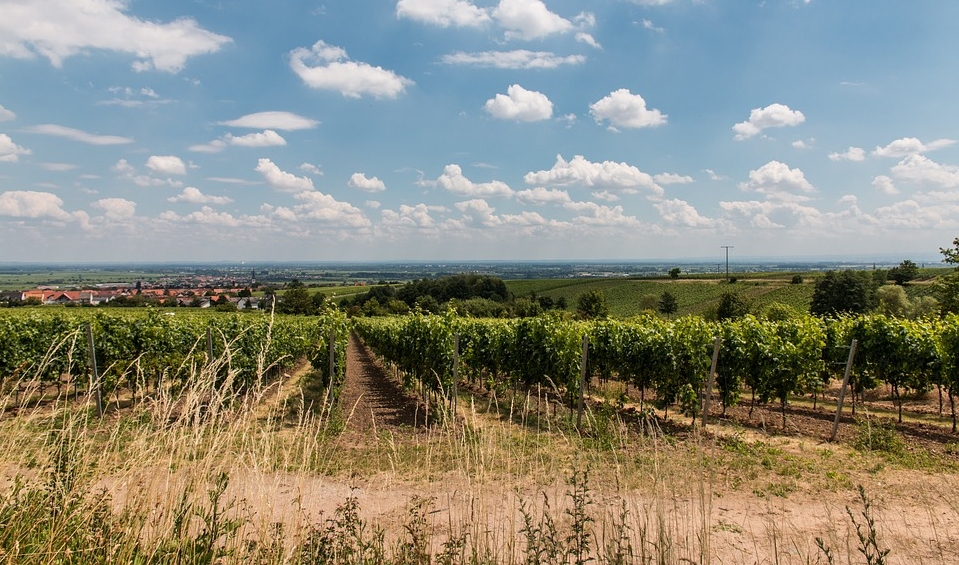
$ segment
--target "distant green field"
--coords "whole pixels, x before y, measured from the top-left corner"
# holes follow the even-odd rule
[[[703,313],[716,306],[722,294],[727,291],[742,292],[752,303],[754,311],[761,312],[774,303],[781,303],[802,311],[808,311],[814,288],[813,280],[808,280],[802,284],[790,284],[789,277],[739,281],[733,284],[712,280],[671,280],[667,279],[647,280],[615,279],[557,279],[506,281],[507,287],[517,298],[534,294],[555,299],[565,298],[570,308],[574,308],[579,296],[591,290],[598,290],[606,294],[612,316],[626,317],[638,314],[642,311],[643,297],[647,295],[658,297],[668,291],[676,298],[679,305],[678,315]]]

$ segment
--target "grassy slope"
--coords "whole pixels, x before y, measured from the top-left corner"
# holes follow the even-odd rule
[[[776,301],[807,312],[814,288],[812,280],[800,285],[789,284],[789,278],[742,280],[732,285],[715,280],[609,279],[555,279],[507,281],[507,286],[516,297],[528,296],[533,293],[555,299],[564,298],[573,309],[579,296],[588,291],[597,290],[606,293],[612,316],[625,317],[640,313],[642,298],[646,295],[660,296],[667,291],[675,296],[679,304],[678,315],[701,313],[716,306],[722,294],[728,291],[743,292],[751,301],[755,310],[763,310]]]

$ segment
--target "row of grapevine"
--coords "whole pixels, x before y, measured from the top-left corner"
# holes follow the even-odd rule
[[[108,390],[121,386],[135,387],[142,383],[158,383],[161,379],[171,386],[182,386],[198,368],[216,359],[224,359],[223,368],[237,388],[243,389],[263,378],[289,367],[299,358],[309,356],[325,381],[329,382],[329,338],[336,340],[335,385],[342,380],[345,369],[345,355],[349,329],[344,314],[332,310],[320,317],[306,317],[205,313],[179,313],[167,315],[155,310],[92,313],[80,309],[51,312],[29,311],[9,311],[0,315],[0,382],[15,383],[22,379],[35,379],[57,384],[65,377],[74,382],[84,382],[88,376],[89,356],[87,328],[91,328],[102,387]]]
[[[696,316],[669,321],[653,316],[583,323],[549,315],[516,320],[484,320],[417,313],[406,317],[355,320],[355,327],[370,347],[403,370],[408,379],[420,381],[434,388],[450,386],[453,372],[454,335],[460,336],[460,368],[464,376],[483,375],[493,383],[515,386],[555,386],[575,393],[582,362],[582,336],[589,337],[588,372],[601,378],[622,380],[637,388],[644,399],[647,391],[654,391],[657,402],[664,407],[676,404],[695,418],[701,404],[716,337],[721,338],[715,389],[724,409],[738,402],[743,391],[748,391],[754,403],[778,400],[783,409],[791,395],[822,390],[831,378],[842,370],[853,338],[859,343],[853,374],[853,389],[860,392],[887,383],[898,400],[904,390],[925,392],[937,386],[948,391],[950,399],[959,391],[959,318],[951,317],[941,321],[913,321],[881,316],[854,317],[826,320],[814,317],[801,317],[780,321],[761,320],[751,316],[721,323],[707,322]]]

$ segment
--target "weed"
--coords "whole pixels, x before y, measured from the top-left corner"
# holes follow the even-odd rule
[[[883,549],[879,547],[878,535],[872,511],[872,506],[863,486],[859,484],[858,488],[859,498],[864,508],[860,512],[861,522],[847,505],[846,511],[855,528],[859,542],[858,550],[865,558],[868,565],[884,565],[886,561],[886,556],[890,553],[890,549]]]

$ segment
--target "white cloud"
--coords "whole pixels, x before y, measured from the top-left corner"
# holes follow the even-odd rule
[[[539,205],[548,204],[564,204],[571,201],[569,194],[565,191],[557,189],[549,189],[542,187],[535,188],[516,192],[516,199],[520,202],[527,204]]]
[[[257,133],[252,133],[240,136],[234,136],[231,134],[226,134],[225,141],[231,145],[245,147],[254,147],[252,148],[275,146],[285,146],[287,143],[285,139],[276,132],[272,130],[267,130]]]
[[[228,143],[222,139],[217,139],[208,143],[192,145],[188,147],[188,151],[210,154],[214,154],[222,152],[228,145]]]
[[[37,134],[57,136],[92,145],[116,145],[133,143],[133,139],[119,136],[91,134],[80,130],[54,124],[45,124],[24,128],[24,131]]]
[[[598,124],[606,120],[614,127],[635,128],[654,127],[667,123],[667,116],[656,109],[651,110],[647,108],[645,100],[638,94],[634,95],[627,89],[618,89],[590,106],[590,113]]]
[[[757,108],[752,110],[747,121],[735,124],[732,129],[736,134],[735,139],[743,140],[759,134],[765,129],[774,127],[795,126],[805,121],[805,116],[799,111],[792,110],[786,105],[776,103],[763,108]]]
[[[888,195],[896,195],[900,191],[896,188],[892,178],[884,175],[879,175],[874,178],[872,182],[872,186],[879,191]]]
[[[605,161],[601,163],[594,163],[587,160],[582,156],[576,155],[572,160],[567,162],[561,155],[557,155],[556,162],[550,170],[526,173],[524,180],[527,184],[536,185],[557,186],[580,185],[588,188],[631,189],[645,188],[656,194],[662,194],[662,188],[658,186],[651,176],[628,164]]]
[[[545,120],[551,118],[553,105],[546,95],[536,91],[527,90],[517,84],[508,87],[506,95],[498,94],[492,99],[487,101],[484,108],[493,118],[528,122]]]
[[[135,168],[124,159],[120,159],[111,169],[117,173],[119,177],[130,181],[138,186],[145,187],[164,186],[179,187],[184,184],[179,181],[171,179],[161,179],[139,174]]]
[[[946,139],[939,139],[929,143],[925,144],[917,138],[901,138],[890,143],[884,147],[878,147],[872,152],[874,156],[900,158],[936,150],[954,144],[956,140]]]
[[[501,0],[496,8],[492,11],[492,15],[501,26],[506,29],[506,38],[511,39],[518,39],[527,40],[542,39],[551,35],[570,32],[574,27],[572,22],[550,11],[541,0]]]
[[[334,226],[352,228],[367,228],[372,224],[361,210],[348,203],[338,201],[330,195],[324,194],[318,191],[299,192],[293,197],[303,202],[292,209],[299,221],[315,221]]]
[[[443,56],[441,61],[446,64],[497,68],[502,69],[552,69],[565,65],[575,65],[586,62],[586,57],[581,55],[559,56],[551,52],[522,50],[514,50],[512,51],[491,51],[472,53],[459,52]]]
[[[833,161],[849,161],[860,162],[865,160],[866,153],[864,149],[858,147],[850,146],[845,152],[841,153],[836,152],[828,154],[828,158]]]
[[[643,19],[641,22],[642,27],[647,30],[656,32],[657,33],[664,33],[665,29],[661,27],[656,26],[651,20],[647,19]]]
[[[386,190],[386,187],[384,182],[376,177],[368,178],[362,173],[354,173],[351,177],[348,184],[350,187],[369,192],[380,192]]]
[[[694,182],[693,178],[689,176],[676,174],[677,173],[661,173],[653,176],[653,180],[658,184],[662,185],[679,184],[686,184]]]
[[[608,202],[615,202],[620,200],[620,196],[607,190],[600,191],[594,191],[590,194],[596,199]]]
[[[103,50],[128,54],[137,58],[132,67],[138,71],[154,69],[169,72],[178,72],[192,56],[216,52],[232,40],[228,37],[205,30],[192,18],[182,17],[168,23],[142,20],[124,13],[129,2],[121,0],[37,0],[25,1],[5,0],[1,3],[3,14],[0,23],[0,55],[22,58],[31,58],[38,54],[44,56],[56,67],[62,66],[63,59],[78,54]]]
[[[269,159],[261,158],[255,170],[260,173],[269,185],[275,189],[282,192],[294,192],[313,191],[314,187],[311,179],[304,177],[298,177],[290,173],[283,171]]]
[[[893,176],[896,180],[917,184],[933,186],[943,188],[954,188],[959,187],[959,167],[937,163],[922,155],[914,154],[908,156],[891,169]]]
[[[579,214],[572,222],[594,227],[637,227],[642,224],[635,216],[626,216],[622,206],[611,207],[591,202],[572,202],[563,206],[567,209]]]
[[[575,37],[576,41],[586,44],[594,48],[598,49],[602,49],[602,46],[591,34],[583,32],[576,32]]]
[[[730,180],[726,176],[718,174],[714,170],[710,169],[705,169],[702,171],[706,172],[709,177],[711,181],[719,181]]]
[[[102,210],[107,219],[114,221],[128,220],[135,216],[136,208],[136,203],[127,199],[119,198],[105,198],[92,203],[91,206]]]
[[[670,199],[654,204],[661,217],[668,224],[697,228],[705,228],[712,227],[716,223],[709,218],[703,216],[692,206],[688,202],[678,199]]]
[[[495,227],[501,225],[502,221],[494,213],[496,209],[489,205],[485,200],[477,198],[462,202],[456,203],[455,207],[460,211],[473,223],[481,225],[485,227]]]
[[[831,232],[836,229],[835,221],[824,215],[817,209],[794,202],[782,201],[770,201],[748,201],[720,202],[720,208],[729,216],[733,218],[741,217],[747,220],[750,226],[761,229],[782,229],[797,228],[807,230],[811,228],[821,229],[827,226]]]
[[[205,195],[198,189],[194,187],[185,187],[179,195],[166,199],[170,202],[183,202],[195,204],[227,204],[233,202],[233,199],[223,196],[219,196]]]
[[[322,170],[317,166],[310,163],[305,162],[299,166],[299,170],[306,172],[315,176],[323,176],[324,174]]]
[[[0,134],[0,162],[18,162],[20,155],[30,155],[31,151],[14,143],[12,139],[5,134]]]
[[[392,210],[386,209],[381,211],[381,219],[380,228],[388,231],[397,230],[411,230],[424,231],[430,233],[438,233],[436,222],[430,214],[433,209],[423,203],[412,206],[401,204],[398,210]]]
[[[180,216],[174,212],[170,211],[163,212],[158,216],[161,220],[178,223],[188,223],[212,226],[217,227],[228,227],[232,228],[245,227],[252,227],[262,223],[255,218],[247,217],[237,218],[230,214],[225,212],[219,212],[207,206],[203,206],[200,210],[191,213],[185,216]]]
[[[469,197],[511,197],[514,191],[506,184],[500,181],[493,181],[486,183],[474,183],[465,177],[460,166],[455,164],[445,166],[443,174],[436,181],[437,185],[457,195]]]
[[[347,97],[358,98],[364,95],[371,95],[377,98],[394,98],[403,93],[407,87],[414,85],[412,81],[391,71],[364,63],[350,61],[344,49],[326,44],[322,40],[316,42],[311,49],[297,48],[290,53],[290,68],[311,88],[337,91]]]
[[[170,175],[186,175],[186,165],[179,157],[173,156],[150,156],[146,163],[146,167],[155,173]]]
[[[396,7],[396,14],[398,18],[408,18],[412,20],[441,27],[476,27],[488,23],[491,19],[487,11],[464,0],[399,0]]]
[[[0,216],[35,219],[51,219],[61,221],[68,221],[73,217],[62,208],[64,201],[54,193],[31,191],[7,191],[0,194]]]
[[[778,161],[771,161],[758,169],[750,171],[748,181],[739,185],[742,190],[765,194],[769,198],[783,200],[792,200],[796,201],[809,199],[803,194],[815,192],[815,188],[806,180],[803,172],[800,168],[791,169],[785,164]]]
[[[293,131],[316,128],[321,122],[289,112],[281,111],[265,111],[242,116],[233,120],[219,122],[219,125],[253,129]]]
[[[11,121],[16,118],[16,114],[12,111],[7,109],[0,104],[0,122],[5,121]]]

